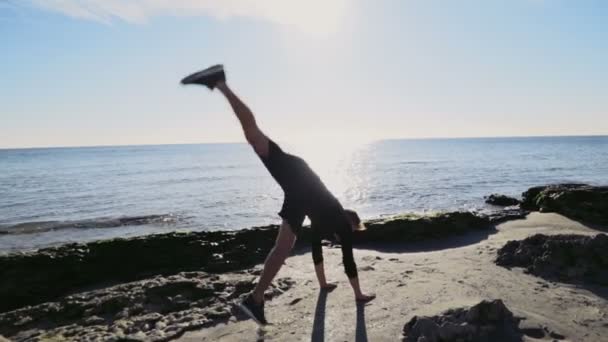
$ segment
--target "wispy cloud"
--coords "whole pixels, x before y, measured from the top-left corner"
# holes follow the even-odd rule
[[[33,6],[47,10],[59,12],[72,17],[97,21],[107,23],[118,20],[136,23],[143,23],[150,17],[163,15],[186,16],[209,16],[217,18],[247,17],[269,21],[281,25],[293,27],[309,33],[325,33],[333,31],[338,28],[347,9],[348,0],[29,0]]]

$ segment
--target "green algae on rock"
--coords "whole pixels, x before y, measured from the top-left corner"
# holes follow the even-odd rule
[[[522,194],[523,199],[521,205],[522,209],[546,212],[554,212],[576,220],[597,225],[608,226],[608,186],[593,186],[585,184],[557,184],[553,185],[541,186],[531,188]]]

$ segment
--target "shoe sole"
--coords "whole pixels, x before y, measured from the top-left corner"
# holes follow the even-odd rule
[[[261,323],[255,316],[247,307],[242,304],[238,304],[238,307],[248,316],[253,320],[260,326],[264,326],[266,324]]]
[[[200,79],[208,77],[212,77],[213,75],[218,74],[224,71],[223,66],[219,65],[218,66],[214,66],[202,71],[197,72],[186,77],[181,80],[182,85],[183,84],[201,84],[203,83],[199,83]]]

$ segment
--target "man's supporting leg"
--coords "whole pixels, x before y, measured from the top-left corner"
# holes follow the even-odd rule
[[[225,82],[219,82],[216,86],[226,98],[231,106],[241,125],[246,138],[249,143],[260,157],[266,157],[268,154],[269,144],[269,140],[259,128],[257,125],[255,118],[252,112],[228,86]]]
[[[262,303],[264,292],[268,287],[282,266],[285,260],[289,255],[296,240],[296,236],[287,222],[283,220],[276,240],[275,245],[267,257],[265,262],[263,271],[257,284],[252,294],[253,298],[258,303]]]

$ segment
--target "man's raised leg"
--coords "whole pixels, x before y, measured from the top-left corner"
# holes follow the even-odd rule
[[[258,127],[253,114],[251,111],[226,84],[226,79],[224,70],[222,65],[215,65],[204,70],[191,74],[180,81],[183,85],[193,84],[207,86],[210,90],[219,89],[224,95],[230,104],[242,127],[246,138],[260,157],[266,157],[268,154],[269,144],[269,140]]]
[[[269,139],[259,128],[252,112],[249,108],[229,87],[225,82],[218,82],[215,87],[222,92],[222,94],[226,97],[242,127],[246,139],[258,155],[263,158],[268,155],[269,147]]]
[[[262,274],[251,296],[255,304],[259,305],[263,303],[264,293],[282,266],[285,260],[288,256],[296,240],[296,236],[287,222],[283,221],[279,230],[275,245],[267,257]],[[215,86],[226,98],[231,106],[241,125],[246,138],[257,154],[262,158],[267,157],[269,152],[269,140],[259,128],[252,112],[228,86],[225,82],[218,82]],[[263,307],[261,316],[263,321]]]
[[[182,84],[199,84],[204,85],[212,89],[218,89],[226,98],[240,123],[247,141],[261,158],[266,158],[269,153],[269,139],[258,127],[254,116],[252,112],[248,107],[229,87],[226,83],[223,68],[220,66],[215,66],[191,75],[183,79]],[[240,305],[243,310],[260,324],[265,324],[264,311],[264,292],[268,287],[282,266],[285,260],[288,256],[296,240],[296,236],[288,223],[284,219],[279,230],[275,245],[267,257],[265,262],[263,271],[255,288],[251,295]]]

